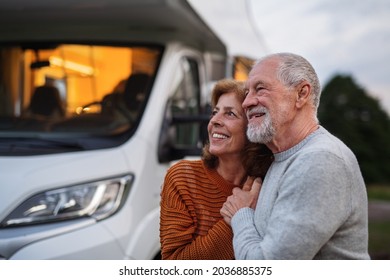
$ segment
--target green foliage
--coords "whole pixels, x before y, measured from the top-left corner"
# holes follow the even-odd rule
[[[322,91],[321,102],[318,113],[318,117],[322,126],[339,138],[354,152],[359,162],[364,177],[367,184],[376,183],[390,183],[390,122],[389,117],[386,112],[380,107],[380,103],[374,98],[368,95],[365,90],[358,86],[351,76],[335,75],[325,86]]]

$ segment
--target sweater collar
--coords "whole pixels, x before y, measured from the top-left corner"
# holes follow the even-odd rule
[[[274,154],[274,158],[275,162],[279,162],[283,161],[287,159],[296,153],[307,143],[314,137],[319,134],[321,134],[325,132],[326,130],[321,126],[319,126],[319,128],[310,134],[300,142],[296,145],[285,151],[277,153]]]

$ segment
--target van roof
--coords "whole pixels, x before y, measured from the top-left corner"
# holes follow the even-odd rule
[[[217,35],[211,30],[194,10],[187,1],[183,0],[70,0],[64,1],[42,0],[0,0],[0,42],[40,41],[45,40],[57,41],[62,40],[78,41],[127,42],[150,43],[164,43],[168,41],[180,41],[203,50],[226,53],[226,47]]]

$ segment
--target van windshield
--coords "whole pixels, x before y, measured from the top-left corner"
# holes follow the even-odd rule
[[[38,154],[104,148],[119,145],[128,139],[135,130],[141,118],[149,96],[162,52],[161,48],[146,46],[119,46],[41,43],[35,42],[15,45],[0,45],[0,154]]]

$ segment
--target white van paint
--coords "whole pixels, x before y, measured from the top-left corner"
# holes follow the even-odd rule
[[[75,1],[23,0],[7,0],[0,3],[0,61],[2,69],[0,76],[0,170],[0,259],[151,259],[159,257],[159,194],[166,170],[172,162],[181,158],[199,155],[202,139],[200,122],[207,111],[209,85],[214,81],[232,74],[232,66],[226,52],[226,47],[213,32],[198,16],[185,0],[79,0]],[[74,107],[71,103],[86,98],[87,93],[72,89],[72,84],[82,84],[81,78],[90,79],[93,93],[99,92],[98,84],[105,77],[96,72],[85,78],[79,65],[86,64],[94,69],[108,57],[97,57],[100,51],[109,51],[113,59],[117,49],[131,54],[132,71],[147,68],[153,77],[148,96],[134,123],[120,121],[117,127],[110,123],[95,124],[94,120],[101,120],[101,112],[88,113],[93,106]],[[67,116],[55,121],[22,115],[31,92],[43,75],[47,81],[66,87],[62,97],[67,103]],[[62,72],[51,69],[51,62],[26,54],[25,49],[55,52],[65,62],[72,50],[89,50],[85,45],[92,45],[87,59],[73,54],[74,65],[62,65]],[[160,52],[152,62],[156,64],[154,69],[141,60],[154,52],[149,46],[156,46]],[[179,90],[192,89],[199,88],[190,99],[176,99]],[[199,110],[195,113],[175,115],[181,107]],[[27,204],[36,194],[41,196]],[[26,67],[30,61],[36,68]],[[188,76],[179,74],[195,72]],[[75,114],[80,107],[81,115]],[[197,102],[192,108],[190,102]]]

